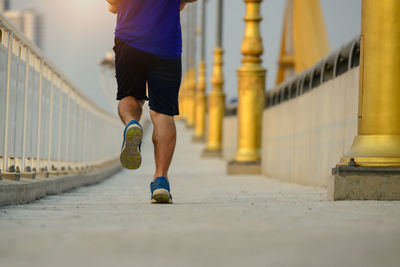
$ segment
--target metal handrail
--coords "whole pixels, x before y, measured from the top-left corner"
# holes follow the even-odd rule
[[[290,78],[286,81],[280,84],[272,90],[267,91],[266,96],[266,109],[302,95],[323,84],[347,72],[360,65],[360,37],[358,36],[337,50],[331,53],[317,63],[309,69],[301,73]]]
[[[20,173],[30,176],[34,173],[43,173],[47,176],[51,173],[57,173],[82,170],[103,164],[116,158],[119,152],[120,132],[120,122],[117,116],[108,112],[96,104],[82,93],[38,48],[0,14],[0,173],[3,177],[19,177]]]
[[[347,72],[360,65],[360,37],[358,36],[335,51],[326,56],[312,67],[307,70],[292,77],[277,86],[273,89],[267,91],[266,94],[265,108],[269,108],[302,95],[323,84]],[[231,105],[227,108],[226,115],[229,116],[237,115],[237,105]]]

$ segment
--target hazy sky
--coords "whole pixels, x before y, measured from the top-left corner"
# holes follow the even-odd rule
[[[12,0],[12,8],[29,8],[33,7],[45,15],[44,38],[44,46],[45,52],[52,61],[87,95],[100,104],[104,105],[108,103],[103,95],[100,85],[98,61],[113,47],[113,35],[116,17],[108,12],[106,0]],[[225,75],[226,81],[225,90],[229,99],[237,95],[237,85],[236,70],[241,64],[240,48],[244,29],[243,17],[245,12],[243,0],[225,0],[224,37],[225,53]],[[330,42],[332,50],[336,49],[360,33],[361,15],[361,0],[321,0]],[[275,83],[278,56],[280,44],[285,0],[264,0],[261,7],[263,19],[261,27],[265,50],[263,57],[263,66],[268,69],[267,80],[267,87],[272,88]],[[212,53],[215,41],[215,16],[216,0],[208,0],[207,9],[207,80],[210,80],[211,73]],[[207,88],[210,90],[210,83]]]

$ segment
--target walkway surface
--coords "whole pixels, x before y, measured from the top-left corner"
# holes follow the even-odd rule
[[[225,176],[225,162],[221,160],[201,159],[199,155],[203,146],[191,144],[189,131],[185,130],[182,124],[178,124],[179,140],[171,174],[175,205],[149,205],[149,180],[152,175],[152,148],[150,134],[145,135],[144,152],[144,163],[141,169],[135,172],[124,171],[98,185],[82,188],[63,195],[47,197],[28,205],[0,208],[0,266],[53,266],[244,266],[376,266],[389,267],[400,266],[400,202],[327,202],[324,189],[289,184],[259,176]]]

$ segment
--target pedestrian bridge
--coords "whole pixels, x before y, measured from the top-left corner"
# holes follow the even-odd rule
[[[119,170],[118,159],[123,126],[115,114],[111,114],[88,99],[47,59],[47,57],[2,17],[1,27],[0,63],[1,67],[1,110],[0,132],[4,133],[0,141],[0,163],[3,188],[2,203],[25,203],[47,194],[59,193],[80,185],[94,183]],[[359,38],[357,38],[330,54],[308,70],[291,78],[266,94],[261,143],[262,162],[258,173],[286,181],[316,186],[326,187],[331,170],[349,148],[356,133],[357,118],[358,81],[360,50]],[[227,161],[235,157],[237,138],[238,119],[236,106],[226,108],[226,115],[223,120],[221,157]],[[180,119],[187,124],[190,120],[186,107]],[[57,179],[56,184],[43,181],[36,178]],[[183,92],[187,91],[188,81],[183,84]],[[25,189],[38,188],[26,195]],[[146,124],[149,118],[145,115],[141,124]],[[187,103],[187,99],[183,93],[182,102]],[[64,176],[73,176],[75,179],[65,179]],[[105,175],[93,175],[93,173],[104,173]],[[112,66],[112,62],[102,63]],[[190,69],[187,75],[193,75]]]
[[[238,104],[226,106],[223,90],[223,49],[216,46],[212,89],[206,104],[204,71],[205,63],[200,61],[197,80],[195,63],[187,64],[180,97],[182,115],[177,120],[178,142],[170,176],[175,205],[150,205],[149,183],[153,173],[151,129],[146,109],[141,122],[145,130],[142,168],[133,172],[122,170],[118,160],[123,126],[118,117],[92,102],[37,48],[0,14],[0,205],[9,205],[0,209],[0,262],[6,266],[68,266],[72,265],[164,266],[339,266],[398,266],[400,206],[398,202],[354,201],[333,202],[328,200],[400,200],[399,125],[398,85],[400,81],[398,56],[399,47],[397,19],[391,11],[400,9],[394,0],[387,0],[394,5],[390,8],[373,0],[365,0],[364,21],[366,25],[362,37],[357,37],[302,72],[287,79],[272,90],[265,91],[265,70],[261,65],[262,44],[258,26],[260,1],[247,1],[246,30],[243,47],[243,65],[238,71]],[[282,50],[281,77],[295,66],[295,62]],[[369,9],[393,19],[384,22]],[[386,23],[379,35],[375,33],[377,23]],[[372,36],[387,37],[387,43],[377,42]]]
[[[376,202],[372,201],[358,202],[332,202],[326,200],[326,192],[323,188],[302,186],[259,175],[228,176],[225,171],[225,161],[221,159],[205,159],[200,157],[204,145],[191,143],[192,136],[183,122],[177,123],[179,141],[170,175],[174,205],[150,205],[149,183],[154,171],[151,134],[146,130],[143,147],[143,166],[135,172],[123,171],[97,185],[82,188],[60,195],[47,197],[28,205],[11,206],[0,209],[0,252],[2,265],[7,266],[102,266],[208,266],[297,266],[301,267],[318,266],[335,267],[339,265],[372,267],[379,266],[396,267],[398,263],[400,206],[398,202]]]

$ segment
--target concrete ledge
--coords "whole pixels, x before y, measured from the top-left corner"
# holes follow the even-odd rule
[[[18,181],[4,180],[0,182],[0,205],[22,204],[31,202],[47,195],[53,195],[68,191],[83,186],[95,184],[103,180],[120,171],[122,168],[119,161],[114,161],[101,169],[96,169],[90,172],[86,173],[67,175],[45,178],[41,178],[37,177],[36,179],[22,178]]]
[[[328,199],[333,201],[340,200],[400,200],[400,168],[374,167],[356,167],[344,166],[333,169],[333,173],[328,183]]]
[[[250,162],[243,162],[233,161],[235,160],[228,162],[227,170],[227,174],[230,175],[241,175],[245,174],[252,175],[260,175],[262,172],[261,166],[261,162],[260,161]]]
[[[0,180],[4,179],[9,180],[15,181],[19,181],[21,177],[20,173],[16,172],[3,172],[5,173],[0,173]]]
[[[21,178],[25,178],[34,179],[36,178],[36,172],[22,172],[21,174]]]

